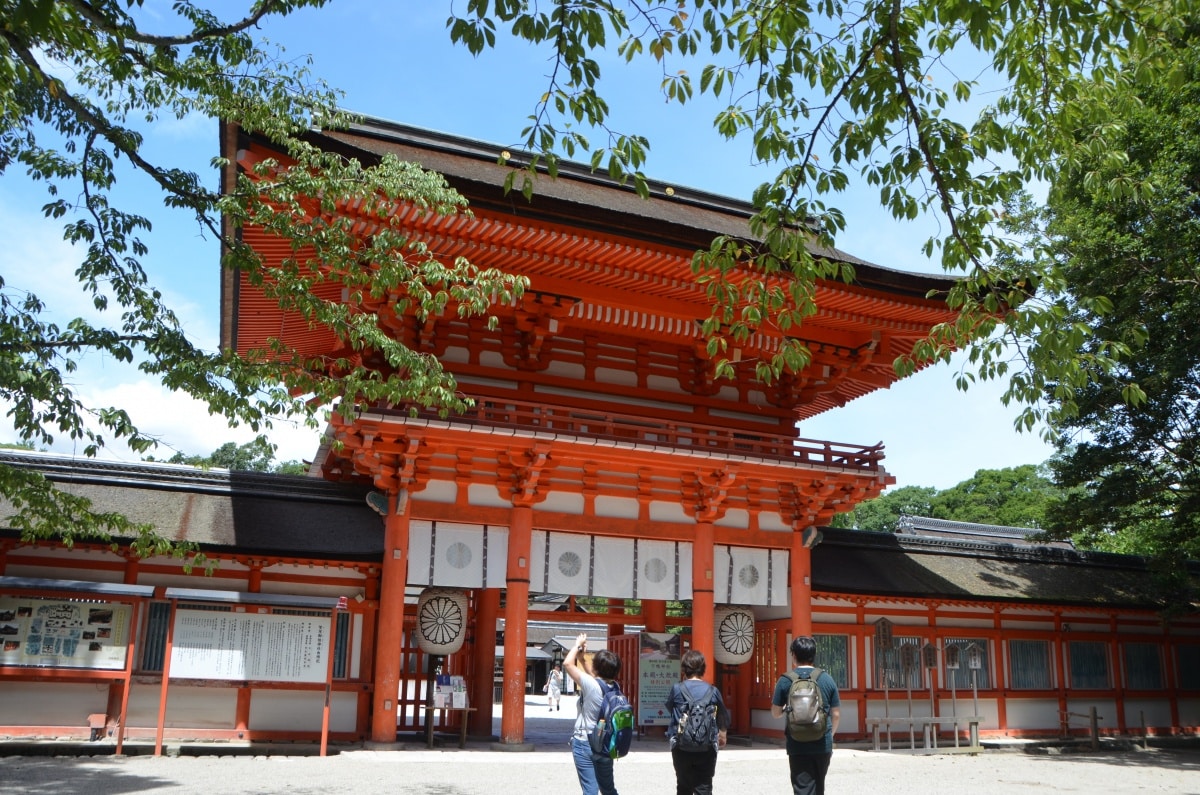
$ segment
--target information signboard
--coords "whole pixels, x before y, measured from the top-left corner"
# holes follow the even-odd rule
[[[125,604],[26,597],[0,596],[0,664],[7,665],[112,670],[120,670],[125,668],[133,606]]]
[[[327,617],[225,612],[181,608],[175,612],[170,670],[171,679],[207,679],[241,681],[278,681],[320,683],[326,681],[328,665],[330,621]]]

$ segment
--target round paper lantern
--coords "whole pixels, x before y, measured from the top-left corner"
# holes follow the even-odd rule
[[[715,639],[714,657],[716,662],[728,664],[740,664],[752,659],[754,648],[755,624],[754,615],[750,608],[742,606],[725,605],[716,607],[714,611]]]
[[[467,597],[464,591],[442,588],[426,588],[420,595],[417,606],[417,645],[424,653],[444,656],[458,651],[464,643],[466,633]]]

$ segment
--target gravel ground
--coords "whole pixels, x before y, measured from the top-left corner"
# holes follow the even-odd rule
[[[579,792],[566,740],[574,703],[548,717],[541,702],[530,701],[527,707],[527,737],[535,749],[527,752],[495,751],[487,741],[472,741],[462,751],[448,738],[443,748],[430,750],[415,741],[381,750],[334,746],[330,756],[248,755],[216,755],[217,746],[207,746],[205,755],[182,755],[74,756],[29,755],[0,757],[0,795],[114,795],[144,793],[211,795],[240,793],[455,795]],[[1142,792],[1200,795],[1200,750],[1192,748],[1032,754],[1013,749],[967,754],[919,755],[840,748],[835,751],[827,783],[830,794],[884,792],[893,795],[954,791],[982,795],[1019,792],[1137,793]],[[719,759],[713,790],[731,795],[788,793],[787,764],[783,749],[764,743],[725,749]],[[641,740],[627,758],[616,761],[616,783],[621,795],[659,795],[675,789],[669,754],[662,740]]]
[[[482,751],[346,751],[326,758],[274,756],[128,757],[10,757],[0,760],[0,793],[60,795],[110,795],[147,792],[204,795],[227,793],[326,793],[442,795],[474,795],[484,793],[579,792],[570,757],[565,750],[516,753]],[[826,785],[830,793],[886,792],[892,795],[953,791],[984,795],[1019,792],[1139,793],[1200,793],[1200,752],[1171,750],[1035,756],[1009,750],[978,755],[911,756],[895,753],[837,749]],[[778,749],[734,749],[721,754],[714,783],[716,793],[788,793],[786,760]],[[669,755],[659,752],[635,753],[617,763],[616,782],[622,795],[656,795],[674,790]]]

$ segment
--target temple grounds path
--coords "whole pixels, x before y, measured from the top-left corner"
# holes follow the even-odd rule
[[[451,737],[439,737],[439,747],[428,751],[417,737],[384,749],[330,746],[334,753],[324,758],[276,753],[255,756],[225,752],[213,745],[199,751],[186,747],[180,756],[53,756],[50,748],[35,754],[0,757],[0,795],[115,795],[145,793],[192,795],[263,793],[383,795],[514,795],[579,792],[566,742],[575,702],[565,698],[561,712],[549,713],[542,700],[531,698],[526,705],[527,737],[534,749],[526,752],[495,751],[487,740],[473,739],[461,751]],[[1200,795],[1200,750],[1189,748],[1029,754],[1017,749],[990,750],[978,755],[917,755],[842,747],[836,749],[826,787],[829,794],[886,792],[890,795],[966,792],[976,795],[1019,793],[1169,793]],[[761,743],[746,747],[729,747],[719,757],[714,791],[728,795],[788,794],[786,758],[781,747]],[[621,795],[658,795],[675,791],[670,757],[662,740],[638,740],[630,756],[616,762],[616,782]]]

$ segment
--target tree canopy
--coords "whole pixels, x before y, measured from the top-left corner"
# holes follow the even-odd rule
[[[275,457],[275,448],[266,437],[260,436],[248,442],[240,445],[234,442],[226,442],[207,456],[187,455],[181,452],[177,452],[167,460],[167,463],[187,465],[200,468],[221,468],[233,471],[265,472],[298,475],[306,474],[307,468],[303,462],[297,461],[276,462]],[[154,460],[152,456],[146,460]]]
[[[1075,394],[1079,413],[1060,424],[1059,453],[1050,463],[1056,481],[1068,491],[1062,503],[1049,514],[1054,534],[1111,551],[1149,555],[1174,564],[1200,558],[1200,350],[1193,325],[1200,313],[1200,42],[1194,38],[1180,41],[1176,54],[1180,79],[1140,85],[1123,118],[1118,140],[1128,159],[1117,171],[1098,157],[1088,158],[1056,177],[1044,217],[1046,250],[1057,258],[1077,300],[1068,319],[1077,325],[1095,328],[1105,337],[1127,340],[1136,353],[1118,369],[1103,373]],[[1132,411],[1122,390],[1128,382],[1140,384],[1145,401]],[[1109,182],[1128,174],[1131,182],[1118,191]],[[1102,302],[1108,311],[1095,311],[1096,302]]]
[[[898,489],[887,491],[873,499],[860,503],[847,513],[835,515],[831,523],[835,527],[876,532],[895,532],[901,516],[932,516],[932,501],[938,492],[934,487],[906,486]]]
[[[259,0],[239,18],[225,20],[186,0],[173,3],[175,32],[168,19],[144,27],[140,0],[0,0],[0,175],[19,170],[46,188],[45,215],[63,222],[64,237],[80,251],[77,278],[95,313],[90,317],[56,317],[56,297],[22,290],[18,274],[0,274],[0,397],[22,442],[48,446],[58,437],[73,440],[87,456],[118,438],[139,453],[153,449],[158,440],[141,432],[130,407],[85,404],[72,380],[84,356],[100,356],[158,379],[169,389],[187,393],[230,421],[260,431],[281,415],[308,418],[337,400],[418,404],[452,410],[463,405],[452,378],[437,361],[400,345],[380,328],[377,316],[348,303],[321,301],[311,287],[335,279],[351,294],[375,294],[396,284],[407,287],[408,306],[418,314],[442,310],[452,299],[460,313],[479,313],[522,290],[520,277],[475,268],[465,261],[442,262],[392,228],[362,241],[330,209],[336,201],[357,196],[370,208],[409,198],[438,213],[469,212],[441,177],[389,157],[373,168],[308,146],[302,136],[314,124],[345,125],[335,92],[311,77],[306,63],[290,61],[254,37],[266,17],[324,5],[327,0]],[[332,361],[305,358],[281,339],[246,357],[200,348],[189,335],[145,270],[143,234],[151,228],[142,205],[119,204],[117,182],[148,179],[167,206],[192,216],[202,235],[224,243],[223,267],[238,269],[286,308],[335,333],[346,351],[373,349],[390,365],[385,373],[365,368],[349,356]],[[158,120],[194,116],[228,121],[268,138],[295,163],[291,169],[269,160],[222,190],[215,178],[220,160],[206,176],[146,157],[144,131]],[[0,467],[0,490],[19,511],[12,521],[27,538],[100,539],[132,535],[141,554],[170,551],[171,544],[115,515],[94,515],[85,500],[69,499],[33,471]],[[296,255],[270,268],[236,236],[237,227],[251,220],[316,253],[309,259]]]
[[[1060,491],[1050,479],[1045,465],[1024,465],[1012,468],[979,470],[969,479],[941,491],[927,487],[909,486],[886,492],[877,498],[860,504],[851,511],[836,517],[833,526],[871,531],[895,532],[901,516],[921,516],[970,523],[1041,529],[1046,527],[1048,513],[1060,498]]]
[[[713,126],[778,171],[756,191],[752,239],[719,238],[693,261],[714,307],[703,325],[713,354],[763,327],[792,333],[814,312],[815,278],[851,279],[852,266],[811,256],[811,243],[832,244],[844,225],[835,195],[856,179],[878,188],[880,201],[898,220],[933,213],[942,223],[926,250],[963,279],[945,298],[960,314],[895,363],[898,373],[968,347],[972,366],[959,379],[1009,378],[1006,399],[1024,405],[1020,427],[1060,423],[1079,414],[1075,393],[1104,377],[1120,382],[1122,399],[1135,404],[1144,394],[1125,362],[1132,342],[1119,328],[1077,322],[1060,258],[1026,256],[998,222],[1006,202],[1022,187],[1087,162],[1100,193],[1137,192],[1127,157],[1124,117],[1136,103],[1136,87],[1178,79],[1180,63],[1166,56],[1195,16],[1188,4],[1119,0],[1101,5],[1052,0],[771,3],[754,0],[571,0],[546,4],[510,0],[468,0],[451,6],[448,35],[474,53],[493,44],[502,31],[551,55],[546,92],[532,99],[523,168],[555,171],[558,156],[580,156],[645,190],[642,168],[650,143],[640,132],[612,130],[600,72],[609,55],[660,62],[664,97],[682,104],[705,92],[722,104]],[[451,411],[464,405],[438,361],[405,348],[355,303],[322,302],[311,287],[336,279],[350,296],[405,286],[412,310],[481,313],[524,288],[521,277],[441,261],[390,227],[363,241],[330,208],[347,198],[382,208],[401,198],[420,202],[436,213],[469,212],[442,179],[390,158],[371,168],[310,147],[302,135],[312,124],[344,125],[336,93],[253,36],[268,17],[326,5],[326,0],[257,0],[241,17],[226,21],[186,0],[173,3],[175,32],[149,32],[138,0],[0,0],[0,174],[19,168],[47,187],[46,215],[63,221],[65,237],[80,250],[79,281],[100,319],[51,319],[52,297],[24,292],[8,273],[0,284],[0,394],[22,439],[34,445],[74,438],[89,455],[116,438],[143,452],[155,444],[125,407],[84,405],[70,381],[82,355],[101,353],[206,402],[212,411],[259,430],[281,413],[307,416],[336,400],[421,404]],[[131,175],[152,182],[167,205],[192,216],[204,234],[225,244],[224,266],[241,270],[285,308],[335,331],[347,351],[376,350],[390,365],[385,372],[364,369],[355,359],[309,360],[280,340],[245,358],[197,347],[143,269],[145,214],[116,202],[114,186]],[[265,161],[221,191],[205,176],[145,157],[143,129],[156,120],[194,115],[227,120],[273,141],[297,167]],[[99,537],[130,529],[62,502],[35,476],[0,469],[0,489],[23,510],[18,524],[29,537]],[[231,232],[252,220],[316,254],[269,268]],[[809,361],[798,333],[771,360],[758,363],[765,381]],[[511,186],[530,191],[529,173],[514,165]],[[1107,315],[1110,304],[1095,296],[1088,310]],[[143,533],[141,550],[159,549]]]
[[[732,0],[529,3],[518,0],[468,0],[448,21],[452,37],[477,53],[494,44],[501,31],[548,51],[551,67],[545,91],[530,112],[526,143],[537,154],[528,166],[553,168],[557,154],[590,151],[593,165],[643,185],[642,168],[650,142],[636,131],[611,130],[601,68],[612,60],[648,57],[662,64],[661,90],[669,102],[684,103],[709,93],[722,108],[712,122],[721,135],[744,139],[757,159],[777,167],[777,176],[755,191],[754,241],[721,237],[695,258],[694,267],[714,302],[704,326],[714,355],[763,326],[792,330],[815,311],[813,280],[851,277],[853,268],[811,256],[807,243],[832,243],[845,224],[835,196],[854,179],[878,187],[880,202],[899,220],[933,213],[942,225],[925,249],[963,279],[945,298],[960,314],[895,363],[898,373],[910,373],[919,360],[945,359],[954,348],[969,348],[971,367],[960,375],[962,388],[977,378],[1009,378],[1004,400],[1024,407],[1016,423],[1026,429],[1074,415],[1073,390],[1114,369],[1130,352],[1128,341],[1070,322],[1063,308],[1068,289],[1054,259],[1014,257],[1020,247],[996,221],[1016,191],[1087,157],[1103,163],[1112,172],[1104,187],[1123,189],[1121,119],[1129,103],[1128,86],[1178,73],[1163,53],[1193,19],[1183,4],[1124,0],[1102,4],[1038,0],[971,2],[874,0],[784,3]],[[809,360],[802,342],[794,338],[758,369],[764,379]],[[1130,382],[1124,394],[1132,403],[1141,398],[1140,387]],[[529,190],[532,183],[514,172],[513,184]],[[596,145],[587,136],[594,129],[602,136]],[[1052,385],[1054,401],[1043,400]]]
[[[1045,467],[1031,464],[995,470],[980,470],[970,479],[938,493],[932,501],[932,517],[982,524],[1041,529],[1045,527],[1047,512],[1059,497],[1059,490],[1049,477]]]

